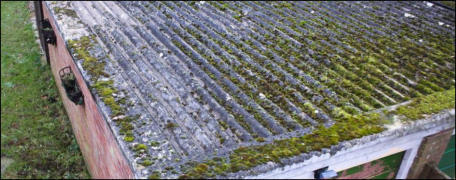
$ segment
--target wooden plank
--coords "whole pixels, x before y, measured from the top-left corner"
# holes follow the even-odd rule
[[[103,116],[99,111],[96,103],[73,60],[67,49],[61,36],[57,31],[54,19],[50,16],[49,11],[46,6],[42,4],[44,18],[48,18],[57,37],[57,46],[49,45],[49,52],[51,69],[56,81],[57,86],[61,96],[64,106],[71,121],[73,131],[85,160],[88,170],[93,178],[134,178],[133,172],[126,158],[122,152],[113,134]],[[78,83],[84,96],[84,105],[76,105],[67,97],[59,76],[57,71],[66,66],[70,66],[74,73]]]

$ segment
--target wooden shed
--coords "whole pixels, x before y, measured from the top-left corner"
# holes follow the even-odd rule
[[[328,2],[240,2],[192,1],[188,2],[104,1],[35,1],[36,14],[41,43],[48,59],[66,110],[89,171],[93,178],[340,178],[409,178],[454,177],[455,71],[455,10],[433,2],[346,2],[342,1]],[[453,160],[440,160],[442,156],[451,158],[451,151]],[[451,138],[453,143],[446,147]]]

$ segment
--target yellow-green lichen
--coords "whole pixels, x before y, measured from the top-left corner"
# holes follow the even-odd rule
[[[137,144],[134,146],[134,150],[136,151],[147,150],[147,146],[144,144]]]
[[[108,88],[105,88],[101,89],[101,93],[100,91],[101,96],[108,96],[113,94],[114,93],[114,89]]]
[[[150,160],[148,159],[147,159],[143,160],[143,161],[138,164],[140,164],[144,166],[149,166],[153,164],[154,163]]]
[[[133,140],[135,139],[134,136],[125,136],[124,141],[129,142],[135,141]]]

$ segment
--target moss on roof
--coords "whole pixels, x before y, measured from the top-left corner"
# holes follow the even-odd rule
[[[124,149],[134,166],[134,170],[151,177],[200,177],[224,177],[225,173],[246,170],[270,161],[275,162],[307,152],[319,150],[345,141],[384,131],[385,113],[375,111],[412,100],[409,104],[387,113],[391,115],[403,115],[402,119],[421,119],[427,114],[454,107],[454,100],[455,65],[454,12],[420,2],[217,2],[123,2],[73,2],[76,14],[93,31],[93,37],[84,37],[69,44],[87,72],[93,87],[108,111],[111,125],[121,130],[114,132],[128,148]],[[128,97],[120,98],[113,95],[128,90]],[[103,47],[93,47],[94,35]],[[96,58],[95,54],[109,54],[109,58]],[[132,117],[125,114],[140,114],[141,118]],[[216,157],[211,160],[203,161],[204,157]],[[60,8],[55,8],[56,13],[64,13]]]
[[[230,172],[235,172],[249,169],[268,162],[273,162],[280,163],[281,158],[288,158],[312,151],[317,151],[337,144],[342,141],[346,141],[383,131],[383,125],[387,120],[381,118],[380,114],[376,113],[366,113],[368,114],[348,115],[338,118],[336,124],[328,128],[320,126],[310,134],[299,137],[294,137],[289,139],[277,140],[272,143],[258,146],[242,147],[235,150],[225,159],[221,158],[217,158],[198,164],[193,168],[183,174],[178,178],[212,178],[218,175],[223,175]],[[425,115],[441,112],[442,110],[455,108],[455,89],[454,88],[441,92],[436,92],[430,95],[414,98],[410,104],[400,106],[394,114],[404,115],[408,118],[403,120],[415,120],[421,118]]]
[[[428,115],[442,111],[444,109],[450,109],[455,107],[455,89],[453,88],[447,91],[437,92],[427,96],[420,97],[415,99],[409,104],[399,107],[395,112],[391,112],[394,114],[401,115],[405,115],[406,119],[415,120],[425,118],[424,115]]]

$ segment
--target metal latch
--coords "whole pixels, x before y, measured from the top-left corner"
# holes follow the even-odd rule
[[[84,98],[79,86],[76,80],[75,76],[72,71],[70,66],[67,66],[59,70],[59,75],[62,82],[62,84],[66,92],[68,98],[77,105],[82,105],[84,102]]]
[[[42,25],[42,30],[43,36],[45,40],[46,43],[50,43],[51,44],[56,45],[56,36],[52,27],[48,19],[45,19],[41,21]]]

